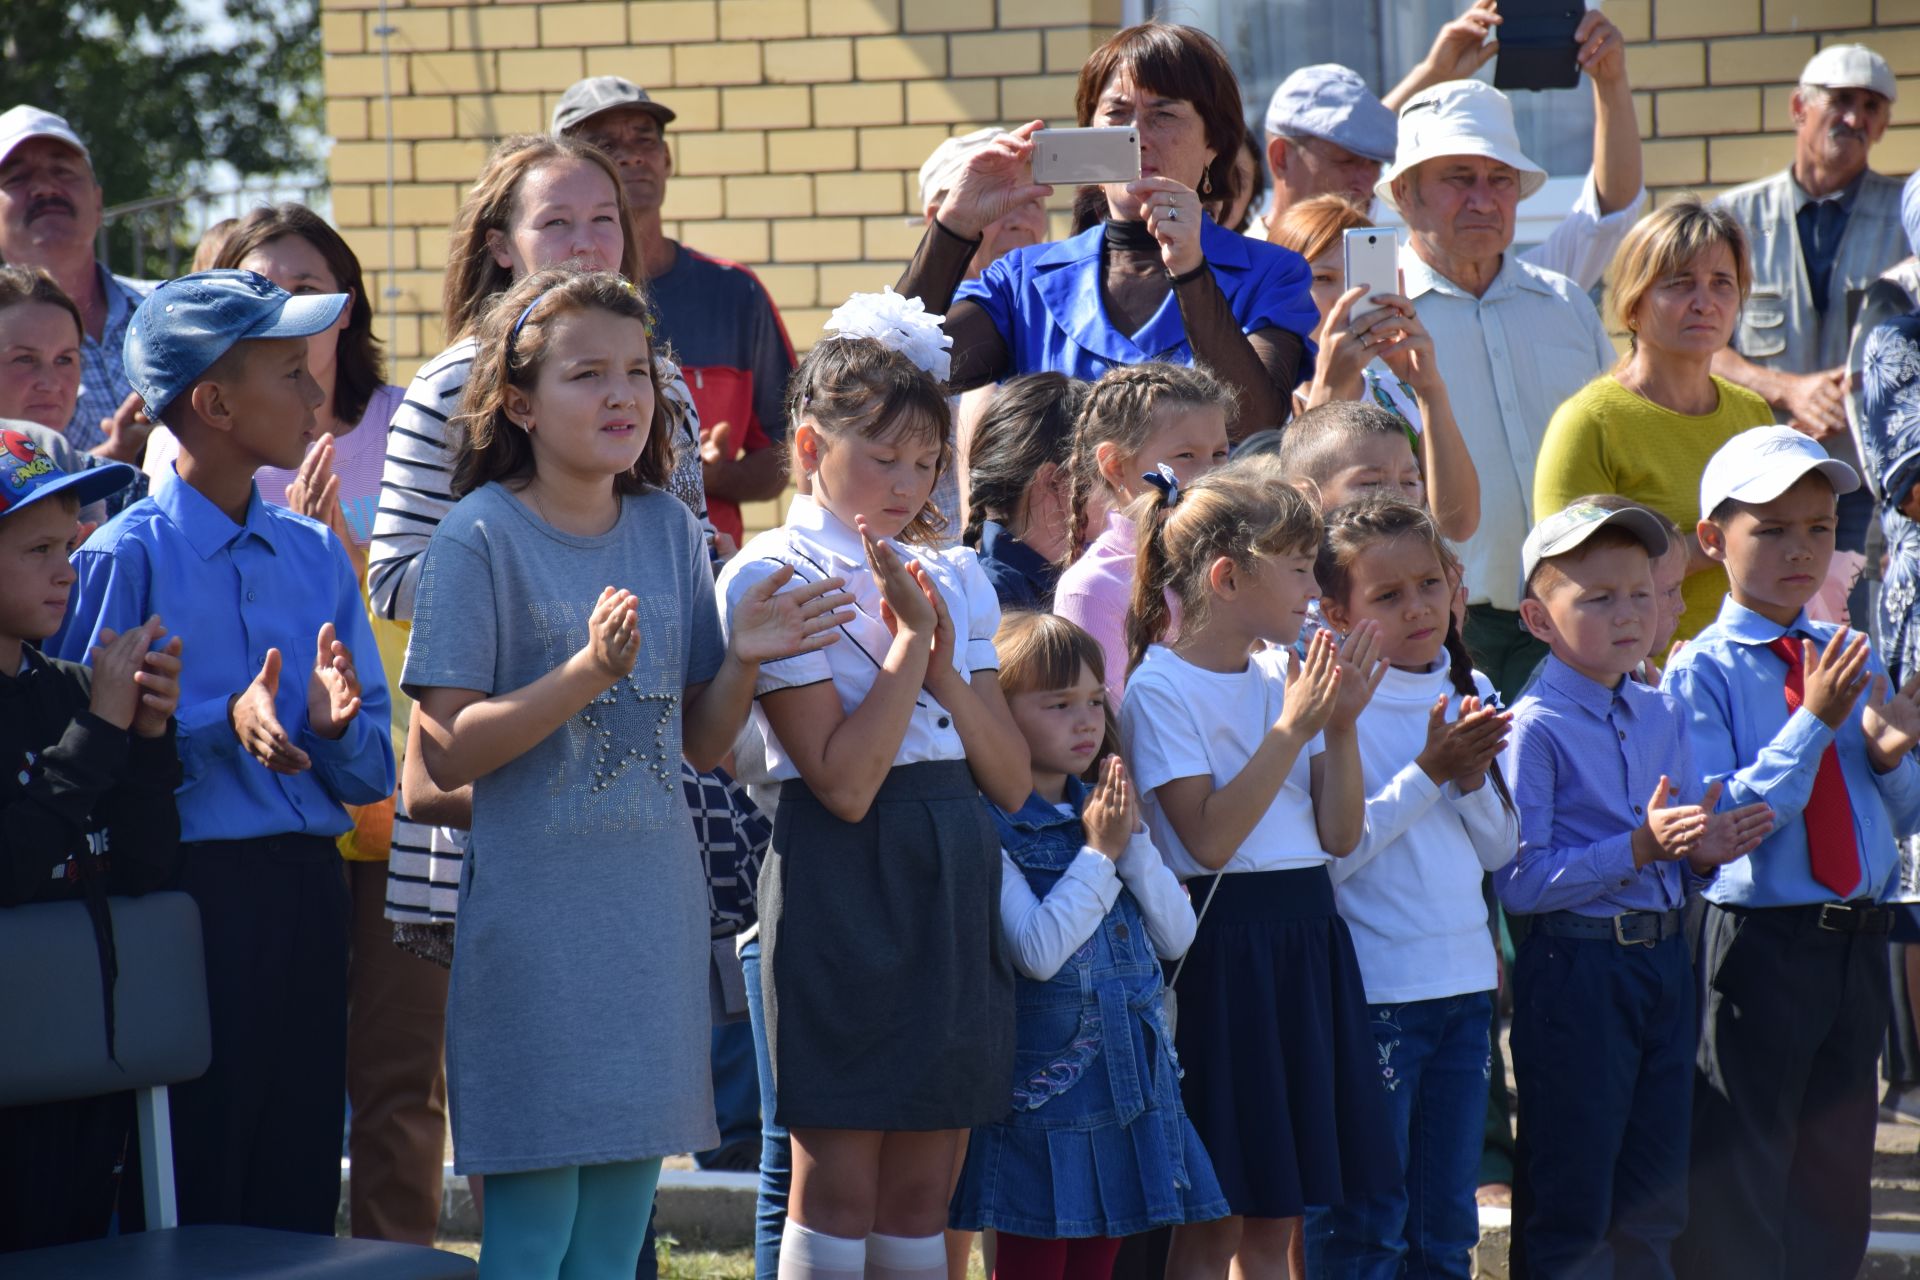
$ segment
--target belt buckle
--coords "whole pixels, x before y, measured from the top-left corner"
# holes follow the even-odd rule
[[[1838,932],[1857,932],[1858,922],[1853,908],[1841,904],[1827,903],[1822,904],[1818,920],[1818,927],[1824,930]]]
[[[1612,917],[1611,922],[1614,939],[1617,945],[1624,947],[1643,945],[1649,948],[1657,946],[1657,938],[1628,939],[1624,934],[1623,921],[1627,918],[1624,914]]]

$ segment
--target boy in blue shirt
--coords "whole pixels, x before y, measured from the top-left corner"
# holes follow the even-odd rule
[[[320,391],[306,369],[306,338],[335,324],[346,295],[294,297],[252,272],[214,270],[162,284],[138,308],[125,339],[125,370],[154,420],[167,422],[181,445],[174,473],[95,533],[76,555],[73,606],[52,647],[60,657],[83,660],[103,627],[123,632],[157,612],[183,637],[192,659],[180,684],[177,737],[184,778],[177,795],[181,826],[179,886],[195,897],[202,915],[213,1039],[213,1064],[203,1077],[173,1090],[173,1128],[181,1222],[238,1224],[333,1234],[344,1106],[349,899],[334,840],[352,826],[343,804],[375,804],[394,790],[388,695],[378,662],[361,679],[353,654],[375,652],[355,573],[339,540],[323,525],[262,501],[252,479],[260,466],[297,467],[315,436]]]
[[[1696,1027],[1693,973],[1681,927],[1685,896],[1756,845],[1770,825],[1765,805],[1713,815],[1717,786],[1702,792],[1679,707],[1667,695],[1631,678],[1650,650],[1656,623],[1652,565],[1668,549],[1666,532],[1650,511],[1580,502],[1541,521],[1524,542],[1522,621],[1551,650],[1532,688],[1514,707],[1511,744],[1502,761],[1521,825],[1519,854],[1493,877],[1503,907],[1533,919],[1515,962],[1512,1049],[1520,1104],[1514,1246],[1535,1276],[1671,1276],[1671,1244],[1684,1224],[1689,1101]]]
[[[1869,1227],[1869,1182],[1877,1115],[1877,1064],[1888,1015],[1890,910],[1877,904],[1897,862],[1896,839],[1920,827],[1920,768],[1910,754],[1920,736],[1920,676],[1893,691],[1864,635],[1809,620],[1805,608],[1825,579],[1835,544],[1837,496],[1857,489],[1858,476],[1814,441],[1789,428],[1770,426],[1742,432],[1717,451],[1702,474],[1699,542],[1728,572],[1731,590],[1716,620],[1679,653],[1662,682],[1688,711],[1697,762],[1708,777],[1724,782],[1723,804],[1767,803],[1778,825],[1751,857],[1710,885],[1699,951],[1705,1001],[1694,1098],[1690,1224],[1676,1256],[1684,1275],[1788,1280],[1855,1277],[1863,1261]]]

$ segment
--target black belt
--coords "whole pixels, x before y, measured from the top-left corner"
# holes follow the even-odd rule
[[[1568,911],[1556,911],[1533,917],[1531,923],[1533,929],[1551,936],[1607,940],[1622,946],[1644,945],[1650,947],[1681,932],[1683,927],[1683,912],[1677,908],[1662,912],[1650,911],[1628,911],[1612,917],[1591,917]]]
[[[1847,934],[1882,935],[1890,933],[1894,920],[1894,909],[1864,899],[1846,903],[1813,904],[1767,908],[1744,907],[1727,905],[1721,908],[1739,915],[1763,915],[1798,923],[1809,923],[1818,929]]]

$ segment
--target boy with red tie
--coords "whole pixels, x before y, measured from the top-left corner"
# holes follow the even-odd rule
[[[1772,425],[1743,432],[1714,455],[1703,474],[1698,538],[1707,555],[1725,565],[1732,589],[1717,619],[1677,656],[1663,682],[1690,713],[1695,758],[1708,781],[1723,779],[1722,809],[1764,800],[1776,814],[1774,831],[1749,857],[1724,869],[1710,889],[1699,955],[1705,1002],[1695,1082],[1689,1226],[1676,1253],[1677,1271],[1686,1276],[1853,1280],[1865,1254],[1876,1119],[1877,1065],[1889,1007],[1888,909],[1877,904],[1896,864],[1896,838],[1920,828],[1920,767],[1910,754],[1920,736],[1920,676],[1893,690],[1864,635],[1809,620],[1804,608],[1822,584],[1834,550],[1837,497],[1859,487],[1854,470],[1793,429]]]

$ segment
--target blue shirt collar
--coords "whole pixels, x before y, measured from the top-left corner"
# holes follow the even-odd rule
[[[245,533],[257,536],[277,553],[278,549],[270,514],[260,496],[256,484],[251,490],[245,523],[238,526],[205,495],[179,478],[177,471],[169,464],[168,473],[151,495],[153,501],[175,526],[200,558],[205,560],[231,545]]]
[[[1015,570],[1036,584],[1050,582],[1053,566],[1031,547],[1016,537],[997,521],[984,520],[981,527],[978,552],[983,559],[993,559]]]
[[[1078,821],[1089,787],[1078,778],[1070,775],[1066,778],[1064,800],[1072,809],[1072,816],[1062,813],[1057,806],[1032,792],[1019,810],[1008,817],[1009,824],[1021,830],[1036,831]]]
[[[1552,690],[1566,700],[1598,717],[1605,718],[1617,702],[1630,706],[1626,690],[1635,682],[1623,677],[1615,687],[1610,688],[1580,673],[1550,652],[1538,677],[1540,686]]]
[[[1818,638],[1813,624],[1803,608],[1790,627],[1784,628],[1762,615],[1739,604],[1729,595],[1723,602],[1717,622],[1719,628],[1730,640],[1747,645],[1769,645],[1786,635],[1798,635],[1810,638]]]
[[[1172,289],[1153,316],[1134,335],[1120,333],[1107,318],[1101,300],[1101,250],[1105,225],[1097,224],[1081,234],[1041,249],[1033,261],[1033,283],[1049,314],[1073,342],[1094,355],[1114,363],[1127,364],[1162,358],[1184,347],[1189,339]],[[1251,260],[1247,241],[1240,234],[1224,230],[1208,217],[1201,222],[1201,249],[1209,269],[1236,271],[1247,268]]]

